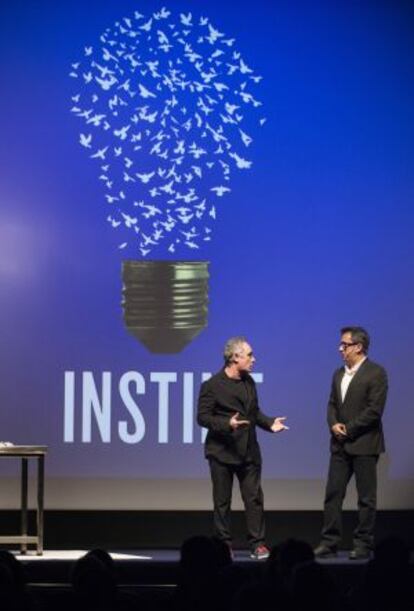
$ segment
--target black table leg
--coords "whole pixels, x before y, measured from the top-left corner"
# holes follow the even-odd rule
[[[22,470],[21,477],[21,536],[27,536],[28,532],[28,465],[28,459],[22,456],[22,462],[21,466]],[[25,554],[27,550],[27,544],[22,542],[21,547],[21,553]]]
[[[43,531],[44,522],[44,456],[42,455],[38,457],[38,475],[37,506],[37,555],[43,555],[43,542],[44,530]]]

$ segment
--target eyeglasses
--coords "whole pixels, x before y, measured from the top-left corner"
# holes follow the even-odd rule
[[[357,345],[358,342],[343,342],[345,341],[341,342],[340,341],[339,348],[345,350],[350,347],[356,345]]]

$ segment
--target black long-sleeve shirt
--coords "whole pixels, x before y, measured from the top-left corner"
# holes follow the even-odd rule
[[[228,378],[224,369],[202,384],[198,404],[198,425],[208,428],[208,432],[205,445],[205,452],[206,458],[214,458],[224,463],[239,464],[249,461],[257,463],[261,462],[260,450],[256,434],[256,425],[265,430],[270,431],[273,419],[262,413],[259,407],[255,382],[251,376],[247,374],[240,379]],[[236,414],[240,414],[239,419],[248,420],[250,425],[233,430],[230,425],[230,418]]]

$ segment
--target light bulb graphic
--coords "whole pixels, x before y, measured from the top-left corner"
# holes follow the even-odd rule
[[[192,13],[175,15],[166,8],[147,16],[137,11],[130,17],[124,17],[103,32],[96,44],[84,47],[82,58],[71,64],[70,76],[76,84],[76,90],[71,97],[71,112],[82,121],[79,142],[98,169],[98,178],[103,184],[107,221],[118,235],[118,247],[124,258],[122,266],[124,321],[129,331],[153,352],[179,352],[207,325],[208,279],[208,261],[188,260],[211,240],[212,224],[217,217],[216,202],[231,192],[230,181],[233,170],[250,170],[252,163],[245,154],[253,141],[253,131],[267,120],[261,114],[261,103],[254,92],[261,80],[235,47],[235,41],[213,26],[208,17],[193,17]]]

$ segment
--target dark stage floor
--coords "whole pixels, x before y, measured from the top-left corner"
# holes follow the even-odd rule
[[[179,571],[179,550],[163,549],[165,550],[138,549],[140,550],[110,550],[111,555],[115,561],[120,583],[141,586],[152,585],[167,586],[174,586],[177,582]],[[24,556],[16,552],[16,557],[24,563],[30,584],[69,584],[72,567],[77,560],[89,550],[83,549],[75,550],[46,550],[42,556],[37,556],[35,552],[30,551]],[[340,581],[354,584],[360,579],[367,561],[352,561],[348,559],[348,552],[342,551],[336,558],[317,561],[325,565]],[[265,562],[252,560],[247,550],[234,550],[234,562],[241,564],[258,577],[263,569]]]

